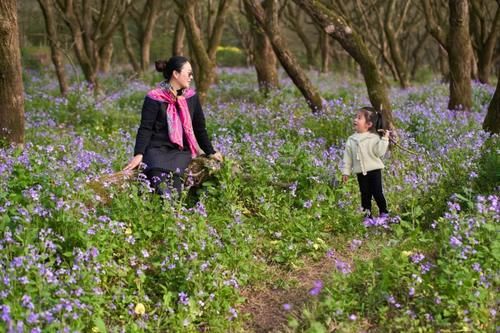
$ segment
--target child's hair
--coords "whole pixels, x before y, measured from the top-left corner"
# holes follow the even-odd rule
[[[362,113],[365,118],[367,122],[371,122],[372,124],[368,131],[381,135],[379,136],[383,136],[383,132],[378,130],[384,129],[385,128],[384,123],[381,112],[377,110],[372,107],[363,107],[359,109],[358,108],[358,112]]]

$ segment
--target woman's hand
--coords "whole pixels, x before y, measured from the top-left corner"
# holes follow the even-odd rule
[[[123,171],[127,171],[132,170],[138,167],[142,161],[143,160],[143,156],[142,154],[138,154],[134,156],[134,157],[123,170]]]
[[[211,159],[218,160],[216,161],[223,162],[223,157],[221,153],[219,152],[215,152],[215,153],[208,156]]]

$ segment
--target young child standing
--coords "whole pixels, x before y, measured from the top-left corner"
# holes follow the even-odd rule
[[[345,147],[343,162],[343,183],[347,182],[349,175],[352,173],[356,174],[360,189],[362,206],[366,217],[372,217],[371,210],[371,200],[373,196],[379,209],[380,216],[388,216],[387,204],[383,193],[381,169],[385,168],[381,158],[386,152],[389,145],[389,136],[390,132],[387,130],[381,138],[377,131],[382,128],[382,114],[371,107],[363,107],[357,111],[354,121],[354,127],[356,132],[348,138]]]

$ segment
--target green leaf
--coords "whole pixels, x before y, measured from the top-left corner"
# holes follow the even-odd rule
[[[107,333],[106,327],[104,321],[99,317],[98,317],[94,319],[94,325],[98,328],[100,333]]]
[[[492,254],[497,262],[500,261],[500,242],[496,241],[492,244]]]

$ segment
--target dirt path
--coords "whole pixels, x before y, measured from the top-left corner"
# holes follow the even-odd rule
[[[251,318],[248,322],[246,329],[250,332],[278,332],[283,329],[289,315],[295,311],[299,311],[304,304],[313,297],[308,292],[315,287],[315,282],[320,280],[323,281],[335,268],[334,261],[330,258],[325,257],[318,262],[306,262],[303,267],[295,271],[289,272],[282,272],[274,273],[282,280],[291,285],[289,288],[275,288],[271,285],[267,285],[260,289],[245,289],[242,293],[247,299],[246,303],[242,306],[241,312],[250,314]],[[289,305],[291,309],[285,309],[285,304]]]
[[[327,281],[334,270],[353,269],[353,258],[360,258],[367,260],[378,255],[378,249],[362,247],[354,251],[349,249],[349,245],[345,241],[331,242],[337,245],[337,250],[318,261],[307,259],[301,267],[296,270],[287,272],[276,268],[271,268],[268,283],[256,288],[247,288],[242,291],[242,296],[246,297],[246,302],[238,309],[242,313],[250,315],[245,328],[245,332],[261,333],[266,332],[282,332],[287,331],[286,324],[290,315],[299,314],[305,304],[315,298],[310,293],[318,281]],[[276,285],[284,285],[284,287],[276,287]],[[340,263],[334,259],[340,259]]]

